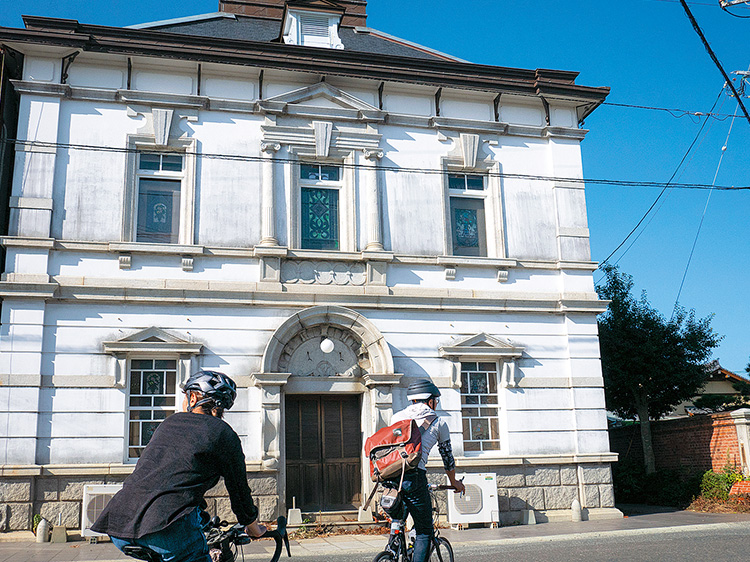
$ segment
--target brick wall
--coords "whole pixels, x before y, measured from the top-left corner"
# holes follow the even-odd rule
[[[651,423],[652,437],[657,469],[671,469],[701,472],[711,469],[720,470],[728,463],[741,467],[737,430],[730,413],[719,414],[701,415],[671,420],[662,420]],[[628,461],[643,462],[643,457],[639,425],[626,426],[609,430],[611,451],[620,454],[620,462]]]

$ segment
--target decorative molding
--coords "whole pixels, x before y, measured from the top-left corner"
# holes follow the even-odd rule
[[[463,159],[463,164],[465,168],[475,168],[476,166],[479,143],[479,134],[472,134],[460,133],[460,142]]]
[[[508,281],[509,277],[509,271],[505,269],[499,269],[497,272],[497,281],[500,283],[505,283]]]
[[[448,280],[455,280],[456,276],[456,269],[454,268],[447,267],[445,270],[445,279]]]
[[[367,269],[365,263],[357,262],[300,261],[284,260],[281,265],[281,282],[292,284],[299,283],[303,284],[334,285],[344,286],[348,285],[361,286],[367,284]]]
[[[311,127],[295,127],[271,125],[265,125],[261,127],[265,142],[272,142],[294,146],[316,148],[315,130]],[[337,129],[331,133],[330,148],[345,151],[372,149],[378,149],[381,141],[382,135],[376,133]]]
[[[118,257],[119,269],[123,270],[130,269],[132,265],[132,256],[129,254],[120,254]]]
[[[191,256],[183,256],[181,260],[181,262],[182,270],[188,272],[193,271],[194,267],[194,258]]]
[[[260,148],[261,152],[267,153],[273,155],[281,149],[281,144],[277,142],[267,142],[263,141],[265,142],[261,142]]]
[[[178,336],[157,327],[150,327],[115,341],[106,341],[102,343],[104,351],[109,354],[124,353],[170,353],[190,355],[196,355],[201,353],[203,344],[189,341],[184,337]]]
[[[326,122],[314,121],[313,124],[315,140],[316,154],[317,157],[327,157],[330,150],[333,127],[332,122]]]
[[[376,161],[382,159],[384,155],[384,151],[381,149],[373,149],[365,148],[363,150],[364,156],[367,160]]]
[[[162,147],[168,146],[174,109],[152,108],[152,120],[154,132],[154,141],[157,146]]]
[[[452,344],[439,346],[439,353],[441,357],[467,357],[503,359],[513,359],[520,358],[523,354],[525,348],[512,345],[511,343],[504,341],[484,333],[480,333],[473,336],[462,338]]]

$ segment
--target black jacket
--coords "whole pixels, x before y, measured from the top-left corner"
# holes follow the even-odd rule
[[[125,539],[133,539],[162,530],[197,507],[205,507],[204,494],[224,478],[232,509],[240,523],[246,525],[256,520],[258,515],[247,481],[245,461],[239,437],[225,421],[211,415],[181,412],[171,415],[159,425],[138,462],[134,471],[124,482],[123,489],[114,496],[92,527],[94,531]]]

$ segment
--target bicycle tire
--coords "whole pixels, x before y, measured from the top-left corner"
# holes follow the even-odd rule
[[[430,555],[429,562],[454,562],[454,555],[452,547],[447,539],[443,537],[439,537],[433,541],[433,547]]]
[[[392,553],[387,551],[383,551],[378,553],[373,560],[373,562],[394,562],[397,560]]]

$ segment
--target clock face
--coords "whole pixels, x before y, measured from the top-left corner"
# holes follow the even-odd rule
[[[288,366],[289,371],[292,375],[325,377],[340,376],[351,377],[359,375],[359,368],[357,356],[350,346],[340,340],[333,337],[328,338],[333,344],[333,349],[328,354],[321,350],[321,337],[314,337],[302,343],[292,354]]]

